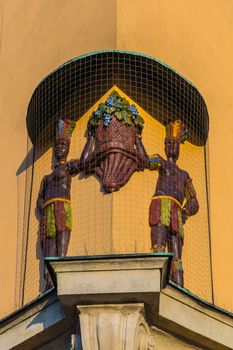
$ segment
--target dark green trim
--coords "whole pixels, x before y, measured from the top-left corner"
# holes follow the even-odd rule
[[[56,293],[56,292],[54,287],[51,288],[45,291],[37,297],[28,303],[17,309],[0,320],[0,327],[8,323],[17,316],[19,315],[26,310],[38,304],[47,299],[48,299],[48,297],[53,295],[53,293],[55,297]],[[56,295],[56,297],[58,301],[58,297]],[[47,305],[46,306],[47,308]]]
[[[84,58],[103,53],[122,53],[129,54],[131,55],[144,57],[152,60],[160,64],[169,69],[173,72],[175,73],[191,85],[200,93],[196,86],[189,80],[186,78],[176,70],[164,62],[153,57],[152,56],[141,53],[124,50],[98,50],[96,51],[92,51],[92,52],[81,55],[67,61],[56,68],[40,81],[36,88],[40,86],[40,84],[44,82],[48,77],[65,66]]]
[[[171,253],[139,253],[135,254],[118,254],[100,255],[80,256],[76,256],[56,257],[46,257],[44,258],[45,262],[60,261],[74,261],[93,260],[99,260],[118,259],[123,259],[138,258],[157,257],[171,257],[174,255]]]
[[[180,287],[180,286],[173,282],[174,281],[169,280],[168,284],[172,287],[173,287],[177,290],[190,297],[196,301],[202,304],[202,306],[206,306],[215,311],[217,311],[225,315],[229,316],[233,318],[233,313],[213,304],[208,302],[194,294],[192,292],[185,288]]]

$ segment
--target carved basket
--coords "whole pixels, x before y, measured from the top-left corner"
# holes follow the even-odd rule
[[[114,116],[108,126],[104,126],[102,121],[95,131],[95,147],[91,156],[88,160],[93,172],[99,177],[106,192],[112,192],[118,190],[127,183],[134,171],[138,170],[138,163],[141,161],[136,148],[137,128],[133,125],[127,125],[120,121]]]

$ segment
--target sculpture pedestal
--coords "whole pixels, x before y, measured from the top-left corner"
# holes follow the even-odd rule
[[[73,258],[69,257],[63,258],[46,258],[49,269],[57,286],[57,294],[64,307],[69,308],[75,306],[79,314],[83,350],[151,350],[155,348],[154,341],[149,326],[155,324],[159,301],[160,292],[168,277],[169,266],[171,258],[171,254],[138,254],[136,255],[81,257]]]

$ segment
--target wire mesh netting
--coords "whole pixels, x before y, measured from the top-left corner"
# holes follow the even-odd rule
[[[184,242],[182,258],[184,270],[184,286],[195,294],[212,303],[212,285],[210,239],[207,175],[208,167],[206,152],[206,145],[208,133],[208,113],[203,99],[195,87],[176,72],[160,62],[146,56],[125,52],[110,51],[90,54],[73,60],[62,66],[46,78],[35,91],[28,108],[27,123],[29,136],[28,147],[29,154],[23,181],[19,185],[24,194],[24,208],[20,211],[18,263],[16,297],[17,307],[35,298],[45,288],[43,254],[41,247],[41,214],[38,210],[37,201],[43,177],[52,173],[56,164],[53,149],[55,141],[55,131],[58,119],[76,121],[70,144],[68,159],[79,159],[89,137],[88,128],[89,119],[93,112],[98,110],[101,103],[105,103],[113,91],[135,108],[127,125],[128,129],[134,125],[131,117],[139,115],[144,121],[139,137],[148,155],[159,154],[162,160],[167,160],[164,151],[165,129],[162,123],[179,119],[188,130],[188,140],[180,146],[180,155],[177,163],[180,169],[185,170],[193,181],[200,207],[198,213],[189,218],[184,226]],[[127,182],[115,191],[105,191],[98,172],[89,174],[83,169],[71,179],[71,197],[73,224],[67,255],[73,256],[82,255],[139,253],[151,252],[151,228],[148,222],[150,202],[155,192],[159,171],[153,171],[146,168],[132,173]],[[104,128],[102,120],[99,125],[106,131],[116,118],[109,117],[108,125]],[[60,197],[59,180],[52,196]],[[97,163],[106,160],[104,153],[102,158],[94,165],[100,168]],[[114,141],[108,137],[104,140],[109,144]],[[179,186],[183,179],[178,177]],[[105,113],[111,115],[111,109]],[[164,248],[169,250],[169,244]],[[117,168],[115,160],[115,173]]]

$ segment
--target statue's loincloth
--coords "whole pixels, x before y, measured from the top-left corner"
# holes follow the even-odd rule
[[[149,213],[149,222],[150,226],[154,226],[160,224],[171,229],[176,234],[183,238],[184,236],[184,232],[182,218],[182,207],[180,203],[174,198],[169,196],[153,196],[150,206]]]
[[[57,233],[63,232],[68,230],[72,230],[72,215],[71,204],[70,200],[60,198],[56,198],[46,202],[43,209],[41,220],[41,230],[42,240],[46,239],[46,237],[55,238]]]

